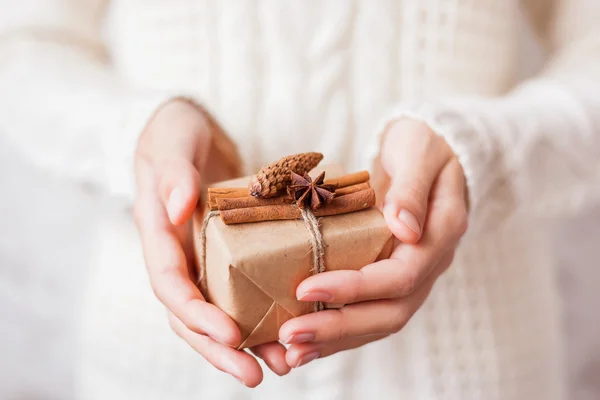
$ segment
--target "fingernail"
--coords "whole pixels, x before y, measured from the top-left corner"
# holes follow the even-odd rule
[[[312,333],[295,333],[297,334],[293,334],[286,340],[285,344],[295,344],[308,342],[312,341],[316,339],[316,335]]]
[[[185,199],[183,189],[180,187],[175,187],[172,191],[169,197],[167,205],[167,210],[170,218],[175,218],[181,211],[184,206]]]
[[[327,302],[333,299],[333,297],[330,293],[322,291],[310,291],[300,296],[298,300],[303,301],[311,301],[315,302],[318,301],[323,302]]]
[[[296,368],[307,364],[312,361],[316,359],[320,356],[320,352],[316,351],[315,352],[309,353],[305,355],[301,358],[300,359],[295,367]]]
[[[404,223],[408,228],[418,235],[422,234],[421,233],[421,230],[419,222],[415,216],[411,213],[408,211],[404,209],[403,209],[399,212],[398,217],[398,219]]]

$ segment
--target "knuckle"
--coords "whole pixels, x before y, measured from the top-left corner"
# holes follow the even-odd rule
[[[348,332],[344,323],[344,310],[343,308],[336,311],[338,316],[332,322],[331,326],[337,327],[335,328],[332,342],[335,344],[339,344],[348,338]]]
[[[456,218],[455,219],[453,227],[454,233],[457,240],[461,238],[466,232],[468,226],[467,221],[466,214],[459,212]]]
[[[428,189],[429,185],[427,180],[423,176],[413,175],[409,176],[403,175],[397,175],[392,178],[390,190],[391,194],[398,198],[403,198],[409,200],[411,199],[418,200],[428,196]]]
[[[454,261],[454,256],[456,255],[456,251],[454,250],[449,251],[440,262],[440,264],[439,268],[440,272],[439,275],[443,274],[450,267]]]
[[[390,327],[390,333],[397,333],[401,331],[406,325],[407,321],[403,318],[397,318],[392,321],[392,323]]]
[[[398,188],[397,197],[400,203],[406,204],[408,206],[418,209],[422,208],[424,205],[428,196],[428,192],[426,189],[426,184],[418,178],[410,184],[404,185]]]
[[[444,221],[445,229],[450,232],[452,240],[456,240],[463,236],[466,231],[467,227],[467,219],[466,212],[457,207],[449,207],[445,210],[445,214]]]
[[[360,270],[356,270],[352,275],[353,279],[350,280],[350,284],[348,286],[348,297],[346,300],[347,303],[355,303],[359,301],[361,297],[362,289],[364,282],[364,273]]]
[[[418,285],[419,281],[419,277],[416,271],[411,268],[407,268],[407,271],[405,275],[404,289],[406,294],[410,294],[414,292],[416,289]]]
[[[459,222],[457,226],[457,232],[459,236],[460,237],[461,237],[466,234],[466,233],[468,229],[468,216],[466,211],[465,209],[462,214]]]
[[[460,221],[458,220],[460,219],[457,213],[453,208],[453,207],[448,206],[444,208],[444,227],[446,231],[449,231],[454,232]]]
[[[335,334],[332,342],[335,344],[338,344],[342,342],[347,336],[343,327],[341,326],[336,329],[336,334]]]
[[[409,265],[407,266],[403,266],[404,270],[396,282],[395,286],[395,290],[394,297],[404,297],[412,293],[416,290],[419,281],[419,277],[413,265]]]
[[[391,333],[397,333],[401,331],[406,325],[408,323],[408,319],[404,313],[399,310],[395,316],[392,320],[390,328]]]
[[[441,270],[440,274],[446,271],[452,264],[454,260],[455,254],[454,252],[453,252],[449,254],[447,258],[441,266]]]

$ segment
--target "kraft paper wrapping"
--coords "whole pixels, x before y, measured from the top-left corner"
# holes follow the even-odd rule
[[[225,225],[218,216],[209,221],[207,231],[206,254],[206,268],[207,300],[228,314],[239,326],[242,336],[240,349],[278,340],[279,329],[283,323],[290,319],[313,311],[314,304],[296,300],[295,292],[298,284],[311,275],[312,257],[309,234],[302,220],[260,222],[235,225]],[[389,257],[392,247],[392,237],[379,210],[373,208],[348,214],[320,218],[322,235],[326,244],[325,263],[327,270],[358,269],[377,260]],[[204,214],[198,212],[194,219],[194,224],[197,253],[200,245],[199,234]],[[250,176],[214,185],[224,187],[246,187]],[[339,169],[330,166],[326,171],[338,172],[330,176],[339,175]]]

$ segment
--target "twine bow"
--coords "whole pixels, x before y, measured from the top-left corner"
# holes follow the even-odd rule
[[[326,270],[324,259],[325,245],[320,228],[319,221],[309,208],[300,208],[301,215],[310,238],[312,252],[313,264],[311,271],[313,275],[327,271]],[[207,293],[206,264],[206,230],[211,219],[219,215],[219,210],[214,210],[207,213],[203,221],[200,234],[200,268],[198,280],[198,284],[203,293]],[[323,302],[315,302],[314,311],[320,311],[324,309]]]

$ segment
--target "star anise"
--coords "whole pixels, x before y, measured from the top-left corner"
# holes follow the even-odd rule
[[[306,172],[303,177],[293,172],[291,173],[292,183],[288,188],[288,193],[297,203],[300,208],[304,208],[308,206],[313,210],[319,209],[322,205],[327,204],[332,201],[335,195],[334,192],[337,186],[324,183],[325,172],[322,172],[314,181]]]

